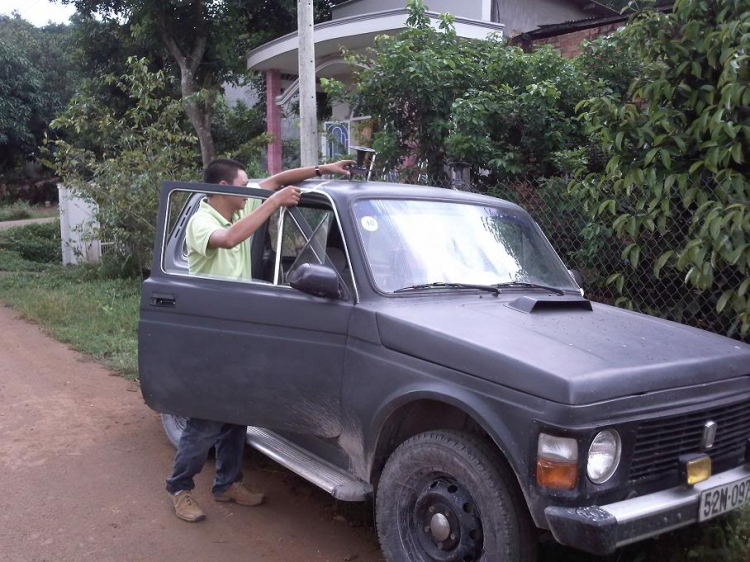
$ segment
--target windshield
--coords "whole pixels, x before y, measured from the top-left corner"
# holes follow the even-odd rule
[[[579,291],[564,266],[539,229],[526,213],[494,207],[448,202],[392,199],[358,201],[354,206],[358,230],[375,283],[381,291],[388,292],[424,284],[448,283],[489,285],[518,282],[538,284],[573,291]]]

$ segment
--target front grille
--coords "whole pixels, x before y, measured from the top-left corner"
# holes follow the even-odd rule
[[[705,452],[711,457],[714,468],[724,470],[742,463],[747,440],[750,436],[750,401],[742,402],[706,410],[641,422],[638,427],[634,453],[631,464],[630,475],[631,481],[653,480],[677,473],[679,455],[702,452],[701,443],[705,423],[711,420],[717,423],[717,430],[714,447]]]

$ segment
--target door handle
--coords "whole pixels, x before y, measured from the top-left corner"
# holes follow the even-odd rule
[[[152,293],[150,303],[151,306],[168,307],[172,307],[176,306],[176,299],[174,294],[162,293]]]

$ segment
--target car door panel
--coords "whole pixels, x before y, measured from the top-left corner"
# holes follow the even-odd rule
[[[157,269],[143,285],[139,334],[139,362],[144,399],[156,410],[179,415],[294,431],[329,438],[340,434],[340,398],[343,358],[352,303],[345,301],[329,301],[304,294],[291,288],[260,282],[243,282],[192,277],[184,274],[171,275]]]

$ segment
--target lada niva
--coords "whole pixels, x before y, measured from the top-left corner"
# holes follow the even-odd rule
[[[248,425],[248,444],[343,501],[374,500],[378,535],[387,561],[532,561],[539,531],[546,530],[560,543],[598,554],[690,524],[704,522],[750,502],[750,345],[683,325],[590,301],[527,212],[515,205],[490,197],[442,189],[371,182],[317,181],[304,183],[300,206],[278,212],[252,236],[252,279],[223,279],[191,275],[186,262],[185,231],[188,219],[206,194],[221,193],[263,200],[271,191],[171,181],[163,186],[152,274],[143,284],[139,333],[139,361],[143,396],[150,407],[161,413],[169,439],[176,443],[186,416]]]

